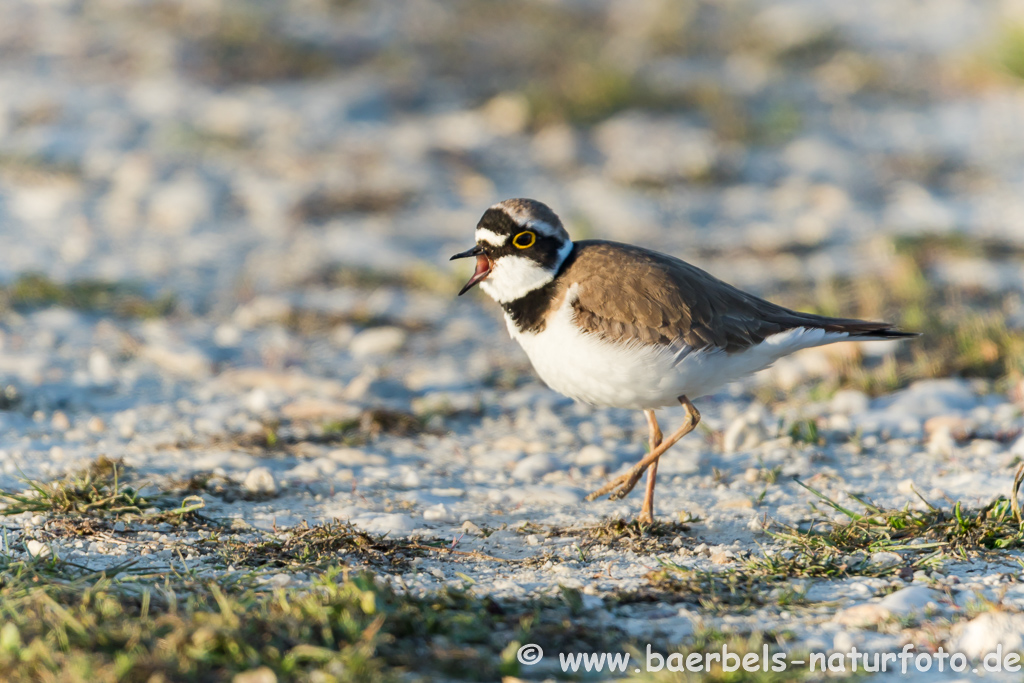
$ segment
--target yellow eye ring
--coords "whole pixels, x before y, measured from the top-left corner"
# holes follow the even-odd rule
[[[530,231],[524,231],[517,234],[512,241],[514,245],[519,249],[525,249],[534,245],[536,241],[536,236],[534,232]],[[521,243],[519,238],[529,239],[528,243]]]

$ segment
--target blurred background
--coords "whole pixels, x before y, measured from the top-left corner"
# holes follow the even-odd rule
[[[574,237],[629,241],[678,255],[742,287],[791,305],[826,313],[890,319],[927,333],[918,345],[840,351],[822,373],[831,387],[852,386],[877,394],[919,378],[958,375],[990,379],[1013,392],[1024,368],[1024,2],[957,0],[409,0],[5,0],[0,31],[0,305],[4,313],[4,376],[35,385],[118,383],[142,392],[144,371],[125,371],[139,358],[162,375],[205,378],[230,365],[293,366],[349,382],[361,374],[365,359],[404,348],[413,356],[456,356],[485,343],[494,353],[481,361],[525,370],[525,357],[511,353],[496,307],[452,298],[469,267],[446,259],[469,245],[476,220],[490,204],[513,195],[539,198],[559,212]],[[55,388],[57,405],[75,397]]]

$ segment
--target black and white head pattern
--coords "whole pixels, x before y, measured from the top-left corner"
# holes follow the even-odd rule
[[[530,199],[509,199],[490,207],[481,218],[476,229],[476,242],[492,262],[490,274],[480,284],[481,288],[498,303],[507,303],[517,300],[551,281],[573,248],[573,244],[557,215],[546,204]]]

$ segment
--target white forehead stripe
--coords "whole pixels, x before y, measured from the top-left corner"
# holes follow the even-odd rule
[[[501,247],[507,242],[509,235],[501,235],[485,228],[477,228],[475,233],[477,242],[483,241],[495,247]]]

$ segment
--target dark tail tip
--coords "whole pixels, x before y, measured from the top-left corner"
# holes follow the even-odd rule
[[[865,329],[854,331],[850,330],[850,337],[853,339],[859,338],[882,339],[900,339],[913,338],[921,336],[921,332],[914,332],[898,330],[883,326],[876,329]]]

